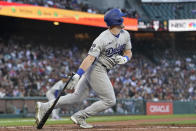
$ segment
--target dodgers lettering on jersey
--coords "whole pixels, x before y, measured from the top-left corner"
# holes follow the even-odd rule
[[[107,57],[111,57],[115,54],[117,54],[121,55],[123,51],[125,48],[126,44],[122,44],[124,45],[120,45],[120,46],[116,48],[111,48],[113,47],[106,49],[106,55]]]
[[[97,62],[98,61],[103,64],[109,69],[111,69],[117,64],[115,61],[115,57],[118,55],[123,55],[123,51],[126,50],[128,50],[132,48],[131,41],[130,42],[130,37],[129,33],[125,30],[121,30],[120,34],[118,38],[113,35],[109,30],[108,28],[107,30],[103,31],[94,41],[88,53],[88,54],[93,56],[97,58]]]

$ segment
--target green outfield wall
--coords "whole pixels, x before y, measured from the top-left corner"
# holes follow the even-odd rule
[[[173,112],[175,114],[192,114],[196,113],[196,101],[182,102],[184,101],[174,101],[173,104],[174,109]]]
[[[185,102],[179,101],[172,101],[174,102],[168,101],[160,101],[156,102],[150,101],[141,100],[123,99],[117,99],[117,104],[113,107],[105,111],[100,113],[99,115],[132,115],[143,115],[148,114],[146,115],[151,115],[155,113],[154,115],[159,114],[161,114],[156,112],[159,112],[163,113],[168,115],[167,111],[169,111],[169,114],[192,114],[196,113],[196,101],[189,101]],[[13,117],[33,117],[35,114],[35,103],[38,101],[46,102],[48,98],[44,97],[6,97],[4,98],[0,98],[0,118]],[[61,108],[60,115],[65,116],[69,116],[75,112],[86,107],[90,105],[94,102],[98,100],[97,98],[89,98],[81,103],[77,103],[72,105],[72,106],[68,105]],[[149,110],[153,112],[154,113],[149,114]],[[149,103],[152,104],[149,108]]]

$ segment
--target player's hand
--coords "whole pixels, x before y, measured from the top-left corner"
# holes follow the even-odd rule
[[[72,78],[70,82],[68,84],[66,88],[67,89],[71,90],[74,89],[80,78],[80,77],[81,76],[76,73]]]
[[[124,56],[119,55],[118,54],[115,58],[116,63],[119,64],[124,64],[128,62],[128,58]]]

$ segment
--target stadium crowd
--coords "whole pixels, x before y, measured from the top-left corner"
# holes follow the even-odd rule
[[[61,46],[56,46],[33,43],[24,44],[17,40],[13,37],[6,42],[1,38],[0,43],[0,97],[10,96],[12,97],[35,96],[45,96],[46,91],[58,80],[62,77],[63,74],[67,74],[76,71],[81,62],[87,53],[87,51],[79,49],[76,47],[68,49]],[[178,100],[183,101],[196,100],[196,54],[189,56],[179,56],[170,50],[166,50],[158,56],[158,51],[156,55],[159,61],[158,64],[152,61],[144,55],[136,52],[131,60],[128,64],[119,66],[119,65],[109,72],[109,76],[114,87],[115,93],[117,98],[130,98],[136,100]],[[91,92],[89,96],[94,97],[95,93]]]
[[[96,9],[97,8],[91,6],[91,5],[85,3],[80,0],[5,0],[3,1],[14,2],[25,4],[29,4],[37,6],[51,7],[56,8],[66,9],[71,10],[82,11],[90,13],[94,13],[95,14],[97,13],[102,14],[106,12],[106,11],[110,9],[110,8],[106,10],[102,10]],[[120,10],[122,10],[122,12],[126,13],[126,17],[134,18],[139,17],[139,14],[135,11],[137,10],[131,9],[127,9],[125,8]]]

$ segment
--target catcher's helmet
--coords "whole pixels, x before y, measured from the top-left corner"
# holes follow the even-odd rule
[[[116,9],[112,9],[106,12],[104,16],[104,21],[106,22],[107,26],[111,26],[120,25],[123,23],[123,18],[122,17],[126,15],[124,14],[120,11],[121,10],[114,8]]]

